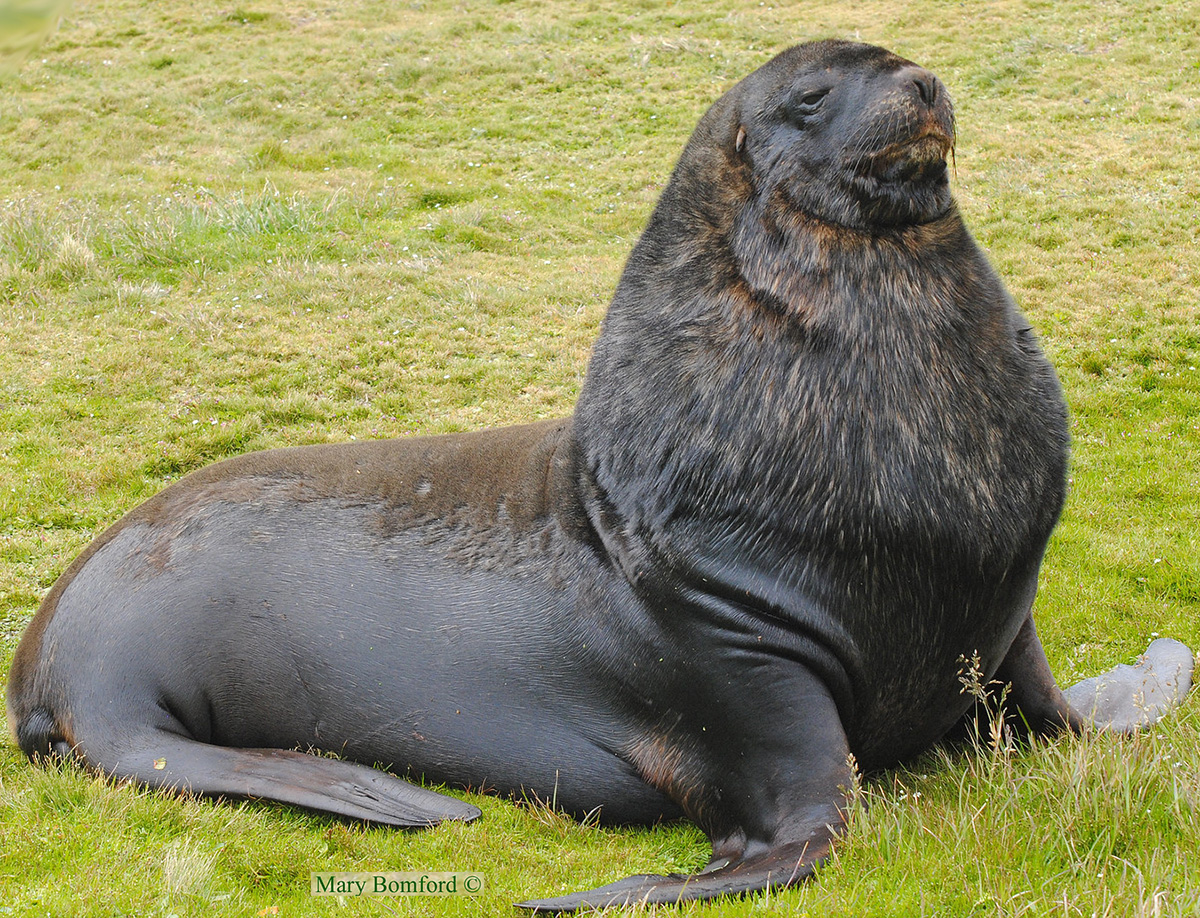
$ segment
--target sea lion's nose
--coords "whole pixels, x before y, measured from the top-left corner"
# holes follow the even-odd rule
[[[928,70],[914,65],[902,69],[898,75],[901,84],[911,87],[922,103],[928,108],[932,108],[938,100],[939,92],[939,82],[936,76]]]
[[[913,78],[917,88],[917,90],[923,102],[928,106],[932,107],[936,99],[937,93],[937,83],[935,78],[929,72]]]

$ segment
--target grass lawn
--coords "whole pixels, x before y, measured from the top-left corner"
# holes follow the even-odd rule
[[[0,78],[0,679],[42,594],[91,537],[170,481],[220,457],[273,446],[473,429],[570,413],[591,344],[623,263],[698,116],[726,87],[793,42],[837,35],[883,44],[935,70],[956,98],[959,130],[953,185],[963,214],[1036,327],[1064,382],[1073,417],[1072,495],[1043,567],[1037,622],[1056,674],[1066,684],[1135,657],[1156,634],[1200,644],[1200,9],[1192,2],[865,0],[859,3],[362,0],[252,0],[231,4],[78,0],[59,29],[15,74]],[[475,796],[484,818],[420,834],[360,828],[273,806],[187,801],[106,784],[74,770],[34,770],[12,744],[0,746],[0,915],[140,915],[510,914],[509,902],[599,885],[632,873],[697,869],[708,857],[705,839],[689,825],[602,831],[543,810]],[[682,915],[1200,915],[1200,703],[1194,698],[1152,733],[1129,739],[1067,738],[1016,750],[936,749],[902,770],[870,777],[850,835],[815,882],[787,894],[662,911]],[[487,878],[480,898],[336,899],[309,896],[310,870],[475,870]]]

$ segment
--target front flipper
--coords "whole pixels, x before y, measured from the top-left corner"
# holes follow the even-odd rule
[[[731,863],[721,860],[695,875],[674,874],[663,876],[647,875],[635,876],[592,890],[555,898],[518,903],[518,907],[530,909],[535,912],[569,912],[578,910],[641,905],[667,904],[737,895],[794,885],[812,875],[816,866],[828,858],[836,834],[835,827],[824,825],[815,828],[813,838],[805,842],[791,842]]]
[[[996,674],[997,682],[1011,685],[1010,701],[1016,704],[1025,723],[1036,733],[1051,733],[1066,726],[1077,732],[1091,727],[1126,733],[1151,725],[1180,703],[1190,689],[1194,658],[1190,649],[1177,641],[1162,639],[1154,641],[1134,666],[1122,664],[1106,673],[1081,682],[1063,692],[1056,684],[1032,620],[1028,617]]]
[[[686,729],[651,731],[632,758],[632,764],[658,787],[677,801],[691,819],[705,831],[713,845],[713,858],[705,869],[693,875],[633,876],[590,891],[520,903],[519,907],[541,912],[560,912],[640,904],[664,904],[731,896],[797,885],[830,855],[831,845],[845,825],[846,794],[854,782],[847,737],[837,708],[824,683],[801,665],[763,656],[758,667],[746,667],[744,657],[730,658],[740,666],[735,677],[693,681],[697,710],[671,712],[672,720]],[[720,686],[726,696],[703,698],[704,685]]]

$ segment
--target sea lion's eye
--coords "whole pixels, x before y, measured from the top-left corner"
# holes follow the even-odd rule
[[[821,106],[829,92],[827,88],[798,92],[790,98],[786,106],[786,113],[790,120],[801,123],[816,112]]]

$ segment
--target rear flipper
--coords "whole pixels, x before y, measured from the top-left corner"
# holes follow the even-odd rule
[[[1180,703],[1190,689],[1195,661],[1192,651],[1180,642],[1168,639],[1159,639],[1152,642],[1134,665],[1121,664],[1101,675],[1082,681],[1062,692],[1071,709],[1096,726],[1117,732],[1128,733],[1151,725]]]
[[[1052,733],[1066,726],[1077,732],[1090,728],[1129,733],[1153,724],[1181,702],[1191,687],[1194,658],[1191,650],[1179,642],[1167,639],[1155,640],[1135,664],[1118,666],[1106,673],[1081,682],[1063,692],[1055,682],[1030,616],[1025,623],[996,674],[997,682],[1012,685],[1009,699],[1019,710],[1022,719],[1035,733]]]
[[[133,737],[120,748],[83,756],[87,765],[116,779],[128,779],[147,786],[201,795],[268,799],[335,816],[405,828],[424,828],[449,819],[468,821],[477,818],[481,811],[472,805],[414,785],[395,776],[364,765],[287,750],[230,748],[204,744],[173,733],[151,729],[146,735]]]
[[[693,875],[674,874],[663,876],[647,875],[635,876],[592,890],[560,897],[519,903],[517,907],[530,909],[535,912],[567,912],[585,909],[677,903],[685,901],[704,900],[790,886],[811,876],[816,866],[828,858],[836,834],[833,826],[819,826],[810,841],[789,843],[733,862],[717,861],[701,872]]]

